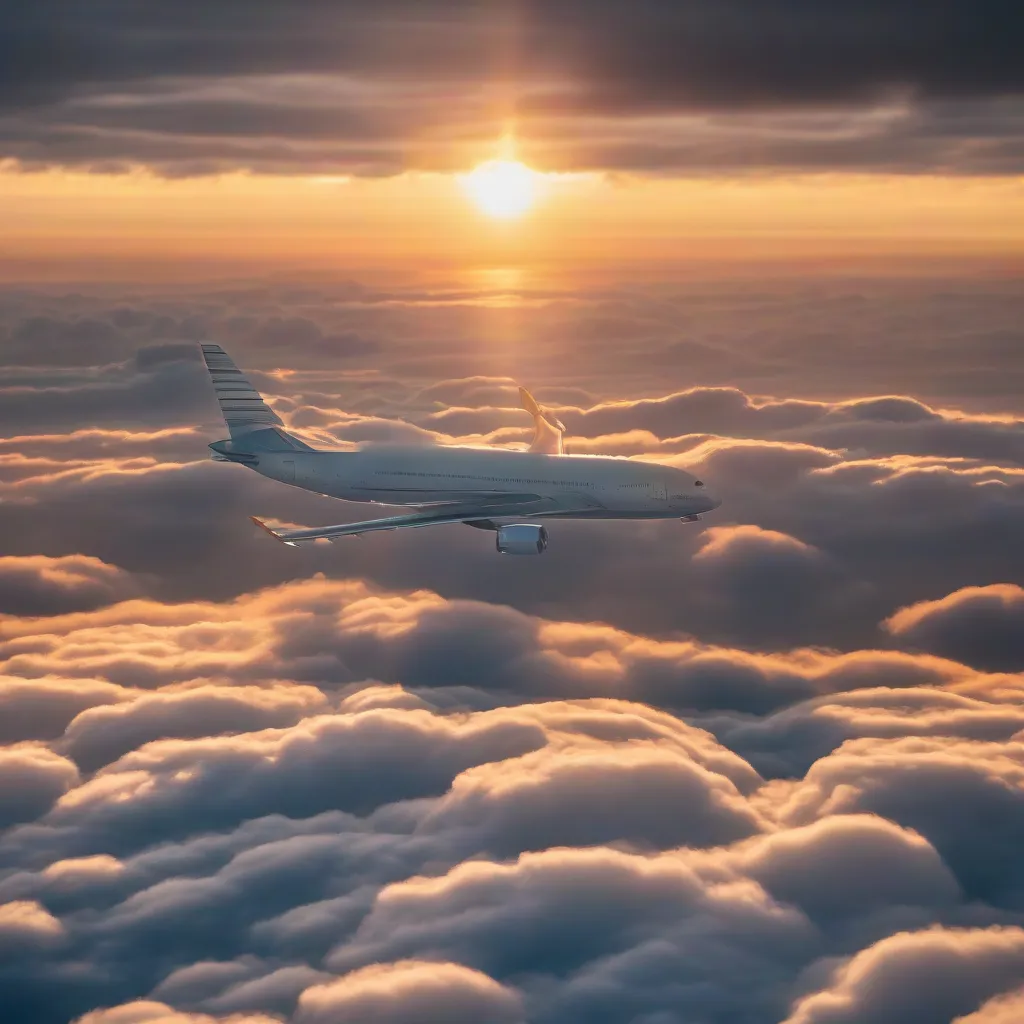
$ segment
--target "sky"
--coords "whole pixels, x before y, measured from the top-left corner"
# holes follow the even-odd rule
[[[0,848],[0,1005],[13,1019],[52,1024],[1013,1024],[1024,1017],[1024,14],[1010,1],[635,0],[284,2],[0,2]],[[542,558],[499,557],[488,535],[454,525],[292,549],[272,542],[247,517],[314,526],[365,518],[366,512],[211,460],[207,445],[226,433],[197,347],[221,343],[292,429],[315,442],[524,445],[532,432],[516,390],[525,384],[566,423],[568,452],[644,459],[693,470],[724,502],[700,522],[558,523]]]

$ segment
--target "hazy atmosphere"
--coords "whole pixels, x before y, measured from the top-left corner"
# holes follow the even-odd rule
[[[1024,9],[1008,2],[669,0],[189,2],[0,3],[0,929],[0,1017],[39,1024],[1010,1024],[1024,1019],[1024,53]],[[248,519],[320,527],[376,514],[211,460],[207,444],[228,436],[198,345],[222,344],[287,426],[310,443],[526,446],[533,433],[516,388],[524,384],[565,423],[567,452],[658,462],[696,473],[723,501],[700,521],[552,522],[542,558],[498,556],[492,535],[453,524],[286,548]]]

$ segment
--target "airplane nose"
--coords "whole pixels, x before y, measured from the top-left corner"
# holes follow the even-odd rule
[[[693,484],[697,491],[700,499],[704,506],[700,511],[703,512],[710,511],[718,507],[722,504],[722,500],[713,493],[708,490],[702,480],[693,480]]]

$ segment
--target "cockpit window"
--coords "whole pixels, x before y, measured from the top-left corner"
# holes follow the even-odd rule
[[[696,487],[703,487],[704,485],[703,481],[699,480],[695,480],[694,483]]]

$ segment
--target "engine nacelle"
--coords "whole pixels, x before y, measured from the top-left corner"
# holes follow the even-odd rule
[[[536,555],[542,553],[547,546],[548,536],[545,527],[531,524],[515,524],[497,528],[496,534],[496,547],[498,552],[504,554],[529,555]]]

